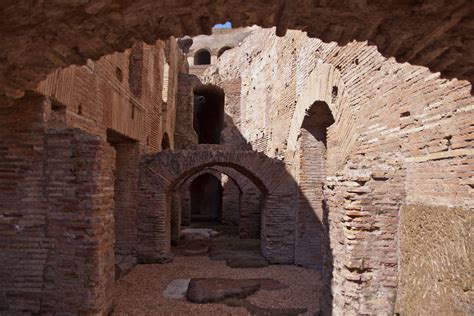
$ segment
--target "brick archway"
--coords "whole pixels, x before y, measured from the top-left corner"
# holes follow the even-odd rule
[[[189,225],[191,208],[190,207],[189,187],[192,181],[203,174],[208,173],[217,178],[222,176],[226,176],[228,181],[223,187],[223,205],[222,214],[224,222],[228,224],[239,226],[239,236],[242,238],[256,238],[260,239],[261,223],[261,213],[265,195],[252,181],[234,168],[228,167],[213,166],[201,170],[183,180],[175,186],[172,193],[171,224],[171,234],[172,242],[179,241],[179,232],[182,224]],[[237,196],[231,196],[234,192]],[[235,197],[236,201],[232,200]]]
[[[443,76],[474,81],[473,45],[466,45],[473,40],[469,20],[474,14],[474,5],[472,1],[458,2],[435,1],[428,3],[422,2],[414,3],[409,1],[384,3],[372,2],[355,2],[344,5],[337,1],[292,1],[286,0],[269,2],[260,0],[216,2],[203,3],[199,1],[180,3],[147,0],[129,1],[109,1],[97,0],[31,5],[10,1],[0,8],[1,33],[0,42],[0,95],[21,96],[25,89],[32,89],[53,70],[73,64],[85,64],[88,58],[95,60],[104,55],[130,48],[135,41],[155,42],[158,38],[165,39],[171,36],[210,34],[212,25],[230,20],[234,27],[250,26],[256,24],[266,28],[276,26],[277,35],[285,35],[287,28],[306,31],[309,37],[317,37],[327,42],[334,41],[342,45],[352,40],[365,41],[377,47],[384,57],[395,57],[397,61],[426,66],[434,73],[440,71]]]
[[[166,151],[154,155],[146,156],[142,161],[140,166],[138,220],[139,245],[138,246],[139,258],[140,262],[154,262],[159,261],[160,257],[169,253],[170,247],[171,195],[174,187],[192,175],[202,170],[216,166],[231,168],[246,176],[264,193],[265,201],[262,211],[262,253],[271,263],[293,263],[294,257],[294,212],[293,207],[296,196],[296,184],[282,162],[270,158],[261,153],[250,151],[238,151],[217,145],[200,145],[190,150]]]

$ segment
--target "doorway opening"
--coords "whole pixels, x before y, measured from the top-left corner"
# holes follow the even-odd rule
[[[194,90],[194,116],[193,127],[198,136],[198,140],[199,144],[221,144],[221,135],[224,125],[224,108],[225,96],[222,89],[214,86],[203,86]]]
[[[221,180],[216,178],[215,176],[208,173],[204,173],[192,181],[190,186],[191,208],[191,222],[199,221],[203,222],[219,222],[222,217],[222,197],[223,189],[221,184]]]
[[[210,52],[204,49],[201,50],[195,53],[194,58],[194,65],[207,65],[211,64],[211,56]]]

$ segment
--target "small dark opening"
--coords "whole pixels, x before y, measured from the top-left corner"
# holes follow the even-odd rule
[[[333,86],[332,89],[332,102],[333,104],[336,100],[338,95],[338,88],[337,86]]]
[[[123,74],[122,70],[118,67],[116,67],[115,72],[115,73],[117,80],[119,80],[121,83],[123,80]]]
[[[201,51],[196,52],[194,56],[194,65],[209,65],[211,62],[211,55],[209,51],[205,50],[199,50]]]
[[[65,112],[66,108],[67,107],[63,104],[55,100],[51,100],[51,110],[55,112]]]
[[[163,136],[161,146],[163,151],[164,150],[168,149],[172,146],[170,146],[170,142],[169,137],[167,133],[166,132]]]

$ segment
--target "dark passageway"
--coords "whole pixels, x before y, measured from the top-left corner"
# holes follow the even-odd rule
[[[223,190],[219,179],[209,173],[205,173],[196,178],[191,184],[190,188],[191,198],[191,221],[216,221],[220,220],[222,212],[222,192]]]
[[[224,102],[225,98],[224,93],[220,88],[208,86],[203,86],[205,87],[195,89],[194,94],[194,120],[193,127],[198,135],[199,144],[220,144],[221,140],[221,134],[224,123]]]

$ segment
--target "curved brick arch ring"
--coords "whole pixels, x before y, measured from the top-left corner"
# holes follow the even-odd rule
[[[227,220],[233,221],[238,224],[240,238],[260,238],[261,228],[262,206],[266,196],[250,179],[235,169],[227,167],[214,166],[212,167],[203,169],[188,177],[177,184],[172,193],[171,220],[171,236],[172,242],[179,242],[181,228],[183,223],[190,224],[191,210],[190,206],[182,203],[191,201],[182,198],[189,194],[190,187],[191,182],[201,175],[205,174],[209,174],[219,179],[223,175],[227,176],[232,185],[237,188],[239,195],[238,210],[227,210],[223,213]],[[254,200],[257,196],[259,202],[257,207]],[[227,193],[224,187],[224,195]]]
[[[398,62],[408,62],[429,67],[433,73],[440,71],[446,77],[474,81],[473,45],[464,45],[470,41],[470,31],[465,22],[472,14],[474,6],[470,0],[463,3],[434,1],[429,7],[425,2],[412,3],[408,1],[377,2],[357,1],[348,5],[342,5],[337,1],[266,1],[260,0],[238,1],[210,1],[204,5],[202,1],[185,2],[140,0],[121,3],[114,1],[57,1],[35,6],[26,6],[19,2],[10,1],[0,9],[0,20],[9,26],[0,39],[0,49],[2,60],[0,71],[4,75],[0,80],[0,94],[19,96],[26,90],[32,88],[49,73],[58,68],[73,64],[85,64],[88,58],[95,60],[102,56],[131,47],[135,41],[144,41],[152,45],[158,38],[166,39],[170,36],[181,37],[185,35],[211,34],[213,24],[231,21],[234,28],[257,24],[265,28],[276,26],[276,35],[283,36],[288,28],[305,31],[309,37],[317,37],[326,42],[337,41],[341,46],[353,40],[364,41],[376,46],[385,57],[395,57]],[[25,27],[25,17],[29,17],[34,27]],[[32,37],[36,41],[24,41]],[[429,52],[444,52],[437,55]],[[91,30],[108,30],[102,32]]]
[[[338,145],[338,150],[343,151],[338,155],[338,160],[335,164],[342,164],[347,157],[354,146],[358,137],[356,130],[355,116],[351,108],[347,106],[349,97],[345,84],[339,71],[332,65],[319,60],[314,69],[309,76],[306,85],[301,91],[297,99],[296,106],[291,121],[287,139],[287,152],[295,152],[301,127],[308,111],[315,102],[323,102],[328,106],[335,121],[329,129],[333,130],[332,136]]]
[[[262,210],[262,253],[271,263],[292,263],[294,259],[294,209],[297,185],[286,169],[284,164],[255,151],[239,151],[217,145],[198,145],[191,149],[173,151],[169,150],[153,155],[145,156],[140,165],[140,170],[138,200],[138,233],[139,239],[138,250],[139,262],[158,262],[162,256],[170,254],[171,195],[173,188],[187,178],[200,171],[214,166],[229,167],[238,171],[247,177],[264,193],[265,201]]]

